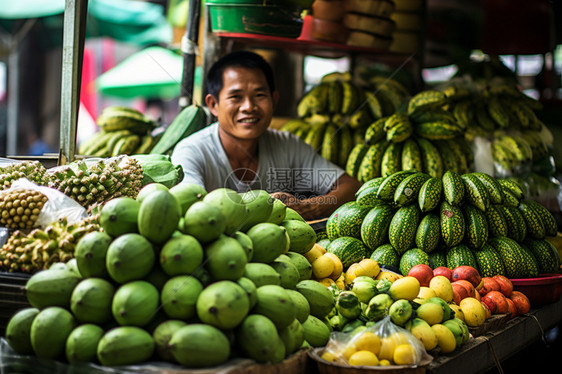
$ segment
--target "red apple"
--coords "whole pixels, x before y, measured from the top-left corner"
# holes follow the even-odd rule
[[[432,268],[426,264],[417,264],[410,269],[407,276],[412,276],[418,280],[421,286],[428,287],[430,281],[434,276]]]
[[[507,313],[508,311],[508,306],[507,299],[501,292],[497,291],[491,291],[481,298],[481,301],[486,303],[488,305],[489,300],[493,300],[493,301],[495,305],[495,313],[502,314]]]
[[[449,281],[452,281],[452,269],[442,266],[441,266],[434,269],[433,270],[433,276],[441,275],[446,277]]]
[[[496,275],[492,277],[500,284],[500,292],[509,298],[510,297],[512,292],[513,292],[513,285],[511,281],[506,277],[502,275]]]
[[[506,302],[508,305],[508,307],[506,313],[508,314],[508,318],[510,319],[514,317],[519,313],[515,304],[511,299],[506,297]]]
[[[483,285],[481,289],[479,291],[480,295],[483,296],[489,292],[492,291],[501,291],[500,289],[500,285],[497,280],[491,277],[483,277],[482,279]]]
[[[483,307],[485,311],[486,315],[485,319],[486,319],[490,318],[492,313],[488,305],[483,302],[481,302],[481,304]]]
[[[457,282],[452,282],[451,285],[453,289],[453,300],[455,304],[459,305],[461,300],[469,296],[467,291],[466,288],[459,284],[454,284]]]
[[[454,284],[460,285],[460,286],[465,288],[469,297],[475,297],[475,293],[476,293],[474,286],[469,281],[461,279],[462,280],[459,280],[452,282],[452,286]]]
[[[531,306],[528,297],[520,291],[516,291],[514,290],[509,298],[513,301],[517,310],[517,314],[524,314],[528,312],[529,312]]]
[[[452,281],[462,280],[466,280],[470,282],[474,287],[478,287],[481,281],[481,277],[476,268],[469,266],[463,265],[457,267],[453,269],[452,274]]]
[[[481,304],[486,305],[486,306],[490,311],[491,314],[495,314],[496,312],[497,307],[495,302],[493,298],[489,297],[488,298],[484,297],[482,297],[481,300]]]

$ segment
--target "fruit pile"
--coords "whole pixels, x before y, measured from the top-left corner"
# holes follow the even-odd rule
[[[353,82],[349,74],[341,73],[332,73],[323,77],[320,83],[307,92],[300,101],[297,108],[299,118],[290,120],[282,126],[281,130],[293,133],[301,138],[325,158],[345,168],[349,154],[357,143],[364,143],[364,135],[367,128],[374,121],[395,112],[398,106],[408,95],[407,90],[399,83],[391,79],[382,78],[374,79],[372,83],[376,87],[372,90],[363,88]]]
[[[97,206],[114,198],[121,196],[135,197],[141,188],[143,175],[140,163],[135,159],[125,155],[115,157],[95,160],[78,160],[68,164],[48,169],[49,179],[48,186],[62,192],[83,206],[89,208]]]
[[[6,242],[0,249],[0,268],[4,271],[13,272],[34,273],[38,271],[47,269],[57,263],[70,261],[74,258],[74,254],[77,242],[85,235],[90,232],[99,231],[100,227],[97,221],[97,216],[90,216],[79,222],[71,224],[64,218],[44,228],[35,228],[29,232],[17,230],[10,236]]]
[[[48,198],[41,191],[22,188],[11,188],[11,189],[0,191],[0,223],[4,226],[11,229],[29,229],[34,226],[42,209]]]
[[[395,334],[377,334],[377,323],[385,320],[403,329],[402,336],[411,336],[420,343],[425,351],[432,351],[437,347],[442,354],[452,352],[469,338],[469,326],[477,326],[484,323],[484,310],[480,303],[472,305],[470,300],[466,300],[463,305],[467,311],[469,319],[465,322],[465,316],[460,306],[453,304],[453,289],[449,280],[444,276],[434,276],[430,268],[431,278],[426,279],[427,274],[413,271],[412,275],[404,276],[399,275],[391,281],[386,278],[377,279],[366,275],[361,275],[345,280],[349,282],[348,289],[336,292],[336,305],[331,314],[330,322],[334,330],[352,334],[353,338],[346,337],[346,344],[328,344],[322,357],[330,361],[336,361],[354,364],[354,355],[364,350],[369,350],[375,359],[369,365],[410,365],[419,363],[420,355],[414,360],[402,360],[398,346],[409,341],[394,341]],[[363,341],[368,335],[370,344],[363,346]],[[367,335],[358,339],[363,333]]]
[[[57,189],[90,210],[114,198],[121,196],[135,197],[143,186],[155,182],[171,187],[183,179],[183,170],[180,165],[173,165],[168,155],[151,155],[140,154],[132,156],[122,155],[110,158],[77,160],[68,164],[47,169],[37,161],[25,161],[11,164],[0,169],[0,190],[5,190],[11,187],[14,180],[25,178],[39,185]]]
[[[387,177],[379,177],[366,182],[356,194],[356,200],[342,205],[327,219],[326,232],[330,242],[326,248],[340,258],[345,268],[365,257],[369,257],[384,265],[395,266],[404,276],[415,264],[424,263],[434,268],[441,266],[453,267],[467,265],[476,268],[483,276],[504,275],[510,278],[524,278],[557,271],[561,261],[555,248],[545,237],[557,235],[557,225],[551,213],[540,204],[525,197],[520,187],[511,180],[494,178],[484,173],[458,174],[448,169],[440,179],[421,172],[410,170],[395,173]]]
[[[358,365],[376,366],[417,364],[421,358],[410,338],[415,338],[430,355],[452,353],[470,338],[470,333],[477,335],[479,330],[494,313],[506,316],[505,321],[518,315],[527,313],[530,309],[529,299],[523,293],[513,290],[513,285],[509,279],[501,275],[490,277],[481,277],[477,269],[469,266],[458,266],[453,269],[442,266],[434,269],[425,264],[418,264],[411,268],[406,277],[395,273],[395,277],[381,276],[384,270],[374,275],[355,275],[357,270],[345,273],[346,290],[339,290],[332,286],[328,286],[336,296],[336,304],[329,316],[332,329],[341,333],[332,334],[331,338],[323,351],[322,358],[328,361]],[[398,330],[389,330],[388,323],[398,326]],[[361,268],[361,263],[354,263],[354,269]],[[398,348],[402,343],[411,346]],[[380,325],[387,325],[383,330]]]
[[[481,301],[487,308],[491,314],[507,314],[509,319],[517,315],[529,312],[531,304],[527,296],[523,293],[519,291],[513,290],[513,284],[509,279],[501,275],[496,275],[492,277],[482,277],[482,286],[479,290]]]
[[[130,108],[118,106],[111,106],[104,109],[96,121],[100,130],[87,140],[80,144],[78,150],[78,154],[99,157],[110,157],[125,154],[129,155],[134,154],[141,154],[148,153],[154,146],[159,138],[151,136],[151,132],[156,126],[155,122],[146,116],[140,111]]]
[[[496,78],[485,83],[466,81],[459,82],[452,80],[443,90],[454,88],[466,92],[456,103],[448,108],[448,112],[452,114],[458,122],[463,124],[466,129],[466,139],[473,144],[478,138],[487,140],[491,146],[491,154],[494,165],[494,176],[501,177],[524,174],[528,174],[532,164],[540,165],[550,162],[549,143],[552,136],[542,121],[534,113],[541,108],[541,104],[520,91],[515,83],[500,78]]]
[[[5,190],[11,187],[13,182],[21,178],[25,178],[34,183],[41,185],[47,185],[50,178],[45,167],[38,161],[27,160],[20,162],[14,162],[5,166],[0,167],[0,190]]]
[[[91,232],[82,237],[75,248],[75,260],[35,273],[26,284],[26,295],[31,307],[16,313],[7,325],[6,340],[17,353],[71,362],[98,362],[105,366],[136,364],[151,359],[173,362],[190,368],[220,365],[232,357],[247,357],[260,363],[280,361],[303,346],[324,346],[329,338],[330,330],[324,321],[335,305],[335,297],[327,287],[311,279],[312,266],[304,256],[315,244],[316,233],[298,214],[264,191],[235,192],[226,188],[207,192],[199,186],[183,183],[170,188],[154,183],[144,187],[136,198],[120,197],[110,200],[100,209],[99,222],[103,230]]]
[[[464,138],[465,126],[457,121],[453,115],[442,108],[458,99],[455,93],[445,93],[434,90],[426,90],[415,95],[406,102],[407,108],[407,113],[398,112],[381,118],[372,123],[365,132],[364,142],[357,144],[352,150],[346,163],[346,172],[363,182],[381,176],[385,177],[399,171],[413,169],[424,172],[434,177],[441,177],[445,170],[452,170],[462,174],[472,170],[473,157],[472,150]]]

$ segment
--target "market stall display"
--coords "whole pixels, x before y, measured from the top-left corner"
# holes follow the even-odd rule
[[[301,254],[310,251],[316,240],[315,231],[293,211],[294,223],[286,215],[287,207],[263,191],[240,194],[232,190],[200,191],[199,186],[178,185],[169,189],[162,185],[148,184],[135,199],[125,196],[114,198],[100,209],[100,230],[90,231],[80,238],[73,252],[76,259],[73,267],[62,257],[59,265],[34,273],[26,284],[26,296],[31,307],[15,315],[8,325],[6,337],[12,348],[22,355],[32,353],[38,357],[74,361],[95,361],[108,366],[135,364],[151,359],[156,351],[159,359],[190,367],[214,366],[226,362],[232,349],[258,362],[279,362],[300,348],[306,336],[312,346],[321,346],[330,333],[321,321],[331,310],[336,300],[326,287],[310,279],[310,266]],[[225,331],[235,329],[235,343],[227,338]],[[193,333],[210,344],[205,346]],[[180,323],[174,328],[167,327],[172,323]]]
[[[511,79],[498,73],[477,77],[478,68],[441,85],[411,93],[393,78],[374,76],[356,84],[350,72],[329,74],[302,96],[297,107],[298,116],[283,126],[363,183],[355,198],[327,217],[325,231],[317,230],[291,209],[262,190],[239,193],[225,188],[207,192],[200,186],[181,184],[183,169],[171,163],[169,153],[179,141],[207,125],[205,109],[196,105],[186,106],[166,129],[137,111],[126,107],[108,107],[96,121],[101,130],[78,149],[83,159],[48,170],[38,162],[14,163],[0,168],[0,224],[5,227],[6,241],[0,250],[0,269],[13,276],[26,275],[20,294],[28,304],[10,312],[0,352],[24,365],[82,365],[95,372],[119,366],[125,370],[178,370],[205,368],[214,371],[306,373],[312,363],[320,373],[370,373],[386,369],[404,372],[426,372],[472,348],[479,338],[504,330],[514,321],[531,319],[539,306],[561,304],[560,254],[552,239],[559,235],[556,219],[546,207],[533,199],[539,190],[528,182],[552,177],[555,166],[550,155],[551,134],[538,117],[539,102],[523,94]],[[423,1],[336,1],[253,3],[208,1],[212,31],[250,33],[296,38],[302,27],[297,9],[311,8],[315,26],[338,23],[337,34],[321,39],[361,47],[410,53],[418,49]],[[65,216],[44,226],[37,217],[51,198],[36,189],[20,189],[22,179],[57,192],[76,203],[88,216],[71,222]]]
[[[410,170],[397,172],[386,177],[377,177],[365,183],[357,192],[356,200],[342,205],[327,219],[326,232],[329,240],[355,240],[363,244],[359,257],[370,257],[382,264],[397,267],[404,276],[413,266],[423,263],[435,268],[441,266],[453,267],[467,265],[478,269],[483,276],[505,275],[510,278],[534,277],[541,273],[557,272],[561,264],[557,249],[545,238],[556,236],[557,226],[552,214],[537,202],[524,198],[521,188],[514,182],[494,178],[484,173],[459,174],[448,169],[440,179],[421,172]]]

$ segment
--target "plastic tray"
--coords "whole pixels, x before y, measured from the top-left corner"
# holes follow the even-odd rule
[[[562,274],[541,274],[535,278],[529,278],[511,279],[515,290],[522,292],[528,297],[533,307],[556,302],[560,299],[562,292]]]

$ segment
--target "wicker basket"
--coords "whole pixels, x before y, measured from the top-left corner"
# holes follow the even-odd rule
[[[18,311],[30,306],[25,295],[25,285],[30,277],[30,274],[17,273],[0,272],[0,333],[3,337],[7,325],[11,317]]]
[[[375,367],[371,366],[352,366],[344,364],[329,362],[321,358],[324,348],[316,348],[316,349],[309,351],[309,356],[317,363],[319,374],[424,374],[432,358],[422,361],[419,365],[411,366],[396,365],[390,366],[379,366]]]

